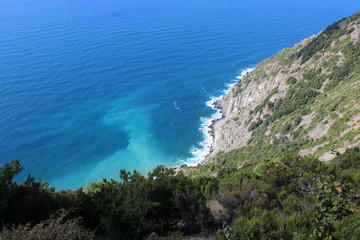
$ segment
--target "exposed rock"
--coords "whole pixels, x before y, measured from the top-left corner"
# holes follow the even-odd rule
[[[304,149],[301,149],[298,153],[298,155],[302,156],[306,156],[312,154],[314,154],[317,149],[326,145],[327,143],[328,145],[328,141],[325,142],[321,144],[317,145],[316,145],[312,147]]]
[[[334,122],[334,120],[329,116],[328,116],[325,118],[314,127],[316,128],[311,129],[308,134],[311,138],[316,139],[320,138],[325,135],[326,135],[329,129]]]
[[[286,146],[297,146],[292,150],[302,155],[312,154],[317,156],[322,160],[328,160],[337,155],[330,152],[324,153],[324,149],[334,148],[338,150],[346,146],[332,141],[340,137],[346,140],[350,138],[349,133],[359,130],[360,124],[360,107],[359,103],[360,79],[349,81],[359,72],[349,71],[339,80],[342,87],[330,92],[327,87],[333,83],[332,76],[334,69],[345,67],[349,51],[343,50],[347,43],[359,43],[360,28],[359,13],[352,17],[346,18],[330,27],[342,35],[330,38],[333,30],[326,30],[303,41],[291,48],[287,48],[262,62],[233,87],[229,92],[215,103],[216,108],[221,109],[222,117],[213,124],[214,141],[209,159],[221,151],[227,151],[249,147],[255,147],[259,144],[277,144],[282,143]],[[294,96],[299,89],[310,89],[320,97],[314,97],[310,102],[297,106],[304,111],[291,110],[294,114],[284,113],[279,117],[274,118],[271,122],[267,121],[266,129],[262,129],[261,137],[257,131],[257,139],[254,143],[254,129],[259,128],[261,124],[274,114],[274,105],[288,97],[288,93],[292,91]],[[319,48],[313,51],[307,49],[319,45],[313,44],[321,37],[329,37],[330,41],[323,48]],[[310,56],[306,59],[300,52],[305,49]],[[344,127],[343,116],[351,116]],[[351,141],[348,146],[359,145],[359,142]],[[334,136],[334,130],[341,131]],[[314,83],[310,81],[320,81],[320,83]],[[313,74],[311,79],[306,76]],[[294,143],[286,145],[286,142]]]
[[[314,118],[315,114],[313,111],[311,114],[303,116],[299,125],[300,126],[304,126],[305,129],[309,127],[311,123],[313,118]]]
[[[323,155],[319,157],[319,160],[322,161],[328,161],[336,157],[336,152],[330,151],[323,154]]]

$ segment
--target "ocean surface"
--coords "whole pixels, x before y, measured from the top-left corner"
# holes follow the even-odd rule
[[[15,158],[20,159],[25,170],[15,179],[22,182],[29,174],[47,181],[58,189],[85,187],[89,182],[109,178],[118,179],[119,169],[134,170],[146,174],[157,165],[173,166],[201,161],[206,153],[211,140],[207,134],[206,126],[216,113],[206,102],[224,93],[245,69],[254,67],[261,61],[285,47],[290,47],[302,39],[317,33],[341,18],[355,13],[360,7],[358,0],[198,0],[0,0],[0,164]]]

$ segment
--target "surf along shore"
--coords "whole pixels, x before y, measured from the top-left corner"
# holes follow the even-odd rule
[[[226,117],[225,113],[223,111],[223,107],[219,102],[222,98],[228,94],[237,82],[242,80],[246,75],[251,72],[255,68],[247,68],[241,72],[241,74],[237,76],[233,83],[227,84],[228,88],[224,90],[220,96],[213,97],[208,101],[206,103],[207,106],[217,111],[209,117],[199,119],[202,121],[200,130],[201,130],[203,134],[203,141],[199,143],[200,148],[194,148],[190,151],[193,157],[188,159],[184,164],[188,166],[195,166],[203,164],[208,161],[211,157],[217,153],[218,147],[215,140],[220,137],[216,134],[219,127],[217,123]],[[176,170],[179,167],[175,167]]]

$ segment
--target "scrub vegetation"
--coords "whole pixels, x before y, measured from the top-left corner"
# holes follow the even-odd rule
[[[283,78],[283,85],[273,87],[258,105],[251,110],[241,109],[224,124],[223,129],[229,125],[240,126],[241,114],[248,114],[244,130],[251,134],[246,146],[228,151],[220,151],[205,164],[197,167],[183,167],[175,169],[159,166],[145,176],[136,171],[131,173],[120,169],[118,179],[107,179],[91,183],[85,188],[58,191],[49,184],[30,176],[22,183],[14,182],[14,177],[23,170],[19,160],[13,160],[0,167],[0,240],[51,240],[128,239],[188,239],[195,235],[222,240],[296,239],[323,240],[360,239],[360,151],[356,144],[359,140],[360,52],[359,30],[360,17],[359,13],[335,23],[319,34],[298,44],[293,48],[284,50],[264,61],[250,74],[237,84],[233,92],[235,98],[243,93],[249,84],[256,84]],[[324,162],[319,160],[319,156],[330,151],[332,160]],[[341,152],[333,149],[345,148]],[[302,149],[308,151],[300,155]]]
[[[304,40],[292,48],[287,48],[260,63],[253,71],[236,84],[233,97],[226,100],[225,104],[236,102],[239,97],[239,104],[249,95],[257,94],[258,98],[251,101],[259,103],[250,109],[246,106],[240,107],[226,117],[238,116],[238,124],[228,124],[223,127],[225,135],[230,136],[235,132],[240,136],[245,132],[249,132],[250,137],[245,139],[247,144],[238,141],[239,148],[235,144],[227,147],[221,146],[227,151],[232,150],[237,155],[241,155],[243,160],[256,159],[266,156],[281,157],[287,154],[296,154],[300,153],[317,157],[321,157],[326,153],[344,151],[346,147],[358,143],[360,138],[360,107],[359,103],[360,95],[360,11],[352,16],[341,20],[331,25],[319,34]],[[220,153],[215,159],[222,158]],[[234,164],[241,164],[242,160]],[[251,91],[247,89],[252,85]]]
[[[0,168],[1,204],[1,217],[3,224],[0,239],[26,240],[31,239],[93,239],[97,236],[107,236],[111,239],[144,239],[152,233],[156,233],[159,239],[168,239],[200,233],[207,235],[215,235],[219,239],[359,239],[360,227],[357,223],[360,216],[360,155],[359,148],[352,148],[329,163],[324,163],[314,158],[301,157],[293,155],[280,158],[267,158],[247,163],[237,168],[226,168],[215,177],[203,176],[194,177],[177,174],[171,169],[159,166],[145,177],[137,172],[130,173],[123,170],[119,171],[119,180],[105,180],[89,184],[85,189],[58,191],[40,180],[36,181],[30,176],[24,183],[16,183],[11,179],[22,170],[19,161],[14,160]],[[230,161],[237,156],[223,154],[223,162]],[[214,202],[220,207],[221,211],[213,207]]]

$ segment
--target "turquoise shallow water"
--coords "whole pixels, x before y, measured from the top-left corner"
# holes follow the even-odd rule
[[[243,70],[256,64],[285,47],[290,47],[300,40],[318,32],[333,22],[358,10],[359,4],[357,0],[300,1],[272,0],[237,1],[233,0],[124,0],[120,1],[112,0],[53,0],[2,0],[0,4],[0,163],[19,157],[25,169],[16,180],[22,181],[29,173],[36,177],[48,181],[57,188],[76,188],[103,178],[117,178],[120,167],[129,170],[137,169],[145,174],[158,164],[172,166],[199,159],[189,152],[194,149],[201,153],[206,135],[201,127],[215,112],[205,104],[211,98],[222,94],[228,83],[232,83]]]

